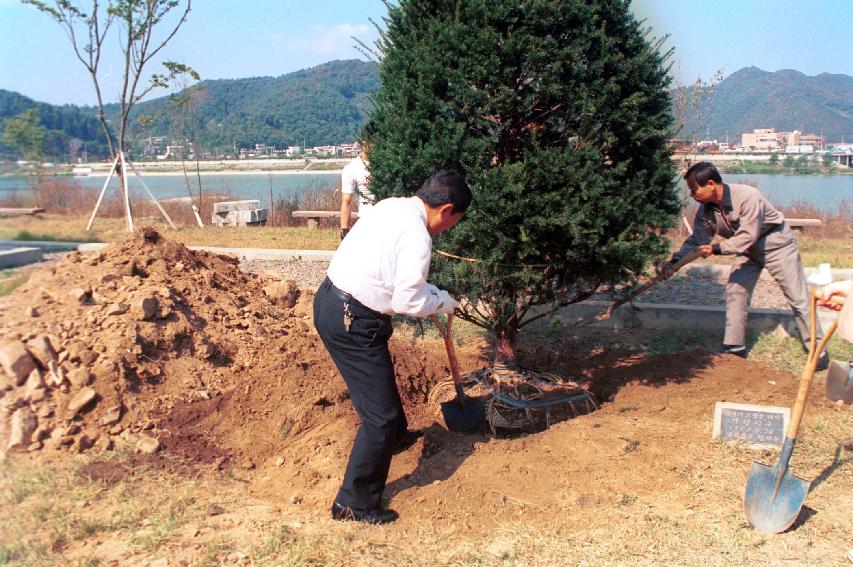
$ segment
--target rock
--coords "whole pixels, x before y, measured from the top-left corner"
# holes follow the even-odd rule
[[[280,456],[276,459],[275,464],[276,466],[280,467],[284,464],[285,460],[284,458]]]
[[[92,301],[97,305],[105,305],[109,303],[109,299],[105,296],[97,292],[93,292],[92,297]]]
[[[39,316],[39,313],[37,309],[31,306],[25,309],[25,315],[30,316],[28,317],[34,318]]]
[[[42,335],[27,342],[26,347],[39,365],[44,369],[48,369],[50,361],[55,361],[57,358],[57,354],[49,337]]]
[[[171,308],[167,305],[161,305],[158,312],[157,317],[159,319],[164,319],[168,318],[171,314],[172,313]]]
[[[69,413],[73,415],[76,414],[94,402],[98,396],[95,390],[89,387],[85,387],[76,394],[69,403],[68,408]]]
[[[30,374],[25,384],[26,389],[27,393],[31,393],[38,390],[44,390],[45,384],[40,371],[36,367]]]
[[[86,368],[81,367],[71,370],[66,377],[73,387],[79,387],[89,385],[91,376],[90,372]]]
[[[7,445],[7,449],[26,449],[30,444],[32,440],[32,435],[35,431],[38,425],[38,421],[35,415],[28,407],[23,407],[16,410],[12,416],[9,441]]]
[[[97,359],[99,355],[93,350],[87,348],[82,350],[79,355],[81,363],[82,364],[87,367],[91,366]]]
[[[80,303],[83,303],[89,300],[92,292],[90,288],[85,289],[83,288],[73,288],[69,293],[72,299]]]
[[[298,329],[302,331],[303,332],[309,332],[310,330],[308,324],[301,320],[297,322]]]
[[[86,434],[84,434],[76,439],[75,449],[81,453],[91,448],[95,443],[97,436],[93,438]]]
[[[295,282],[291,280],[286,280],[269,284],[263,288],[263,292],[274,302],[286,308],[291,308],[295,306],[300,294],[299,288]]]
[[[129,306],[123,303],[112,303],[107,309],[106,314],[111,316],[120,315],[128,312]]]
[[[43,404],[38,408],[37,415],[40,418],[46,418],[50,417],[54,414],[54,410],[49,404]]]
[[[98,422],[104,426],[111,426],[116,424],[120,421],[122,416],[123,406],[121,405],[110,407]]]
[[[93,369],[95,380],[101,383],[108,383],[112,381],[116,374],[116,365],[110,360],[106,359],[102,359]]]
[[[26,397],[27,401],[31,403],[38,403],[44,400],[47,395],[45,389],[38,389],[28,393]]]
[[[156,438],[145,434],[139,435],[136,445],[137,452],[138,451],[145,454],[155,454],[161,447],[159,440]]]
[[[31,373],[35,368],[35,363],[22,342],[18,341],[8,341],[0,344],[0,364],[9,376],[13,379],[16,386],[23,385]]]
[[[114,446],[114,442],[110,437],[104,436],[99,436],[95,444],[95,448],[99,451],[109,451],[113,450]]]
[[[145,297],[138,302],[135,308],[135,313],[140,320],[148,321],[155,318],[159,310],[159,303],[156,297]]]
[[[222,506],[215,504],[210,504],[207,509],[207,516],[217,516],[222,514],[226,511]]]
[[[65,383],[66,378],[64,368],[53,361],[50,361],[48,365],[49,371],[46,383],[53,388],[60,387]]]

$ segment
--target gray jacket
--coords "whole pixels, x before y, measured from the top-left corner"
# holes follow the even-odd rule
[[[783,214],[779,211],[759,192],[749,185],[737,184],[723,184],[723,195],[720,205],[704,204],[699,207],[694,220],[693,233],[672,257],[672,261],[676,262],[685,254],[701,245],[710,244],[716,234],[725,239],[718,244],[720,253],[725,255],[744,254],[754,257],[760,258],[765,250],[774,250],[795,242],[793,233],[785,222]]]

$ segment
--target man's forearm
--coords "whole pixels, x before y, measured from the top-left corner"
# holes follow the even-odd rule
[[[352,198],[352,194],[343,194],[342,197],[340,213],[340,229],[348,229],[350,226],[350,213]]]

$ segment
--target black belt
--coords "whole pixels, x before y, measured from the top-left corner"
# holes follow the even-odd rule
[[[321,285],[321,287],[325,287],[329,292],[351,306],[355,306],[368,312],[378,317],[387,318],[391,318],[388,315],[381,313],[370,308],[361,303],[350,294],[336,287],[327,276]]]

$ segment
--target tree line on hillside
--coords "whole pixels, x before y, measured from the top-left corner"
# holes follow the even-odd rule
[[[0,89],[0,160],[11,160],[35,157],[28,148],[25,152],[16,139],[16,135],[11,131],[8,136],[2,134],[8,129],[20,131],[22,127],[35,129],[28,135],[42,138],[42,143],[39,155],[51,160],[66,161],[86,152],[90,158],[99,158],[106,155],[107,151],[99,124],[93,114],[85,109],[71,105],[58,106],[34,101],[20,94]]]
[[[173,94],[139,104],[131,114],[133,157],[140,158],[145,137],[162,135],[171,140],[187,142],[211,155],[231,154],[259,143],[279,147],[328,145],[354,140],[365,122],[371,106],[370,96],[381,84],[376,63],[351,60],[333,62],[281,76],[203,81]],[[740,70],[695,96],[695,108],[674,114],[683,120],[678,133],[699,138],[738,138],[743,132],[762,127],[822,133],[831,141],[853,137],[853,76],[823,74],[811,78],[795,71],[766,72],[753,67]],[[72,161],[85,150],[90,159],[101,159],[108,154],[92,107],[58,106],[37,102],[17,93],[0,90],[0,134],[6,121],[31,109],[36,109],[40,125],[44,128],[44,157],[56,161]],[[22,152],[7,140],[0,139],[0,159],[19,159]],[[118,111],[117,105],[104,106],[108,119],[114,119]],[[674,90],[674,105],[685,89]]]

